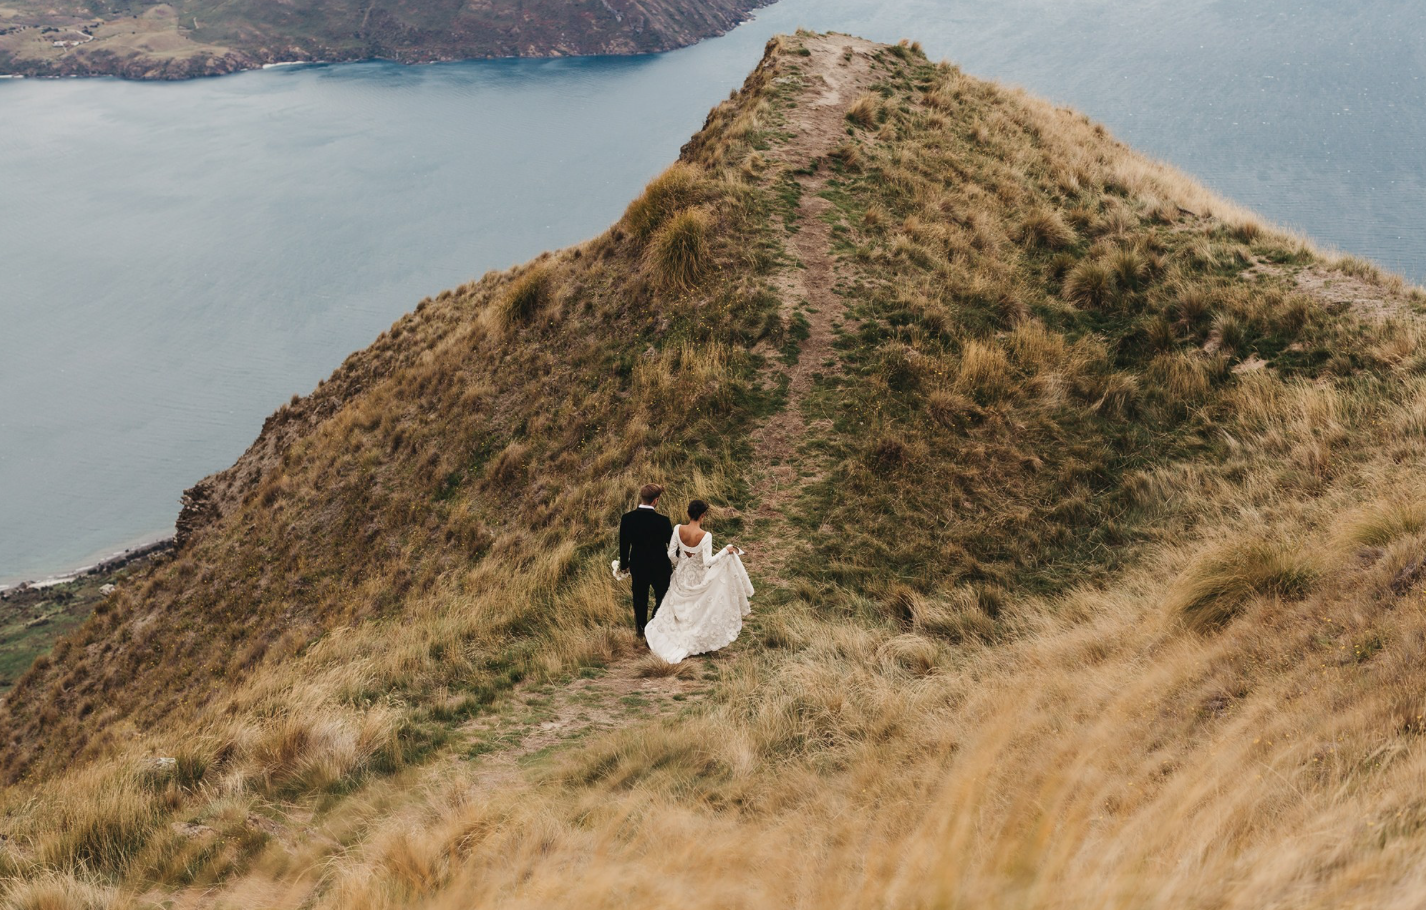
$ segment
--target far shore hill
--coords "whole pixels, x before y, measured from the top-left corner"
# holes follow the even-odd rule
[[[177,0],[171,3],[119,0],[0,0],[0,74],[31,76],[117,76],[130,79],[172,80],[229,73],[275,63],[381,59],[409,63],[488,58],[642,54],[673,50],[728,31],[767,0],[468,0],[423,4],[343,1],[270,3],[254,0]]]

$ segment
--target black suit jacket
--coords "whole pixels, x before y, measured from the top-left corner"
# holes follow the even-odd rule
[[[619,552],[620,566],[638,575],[652,577],[671,574],[671,567],[667,554],[667,548],[673,532],[672,524],[668,517],[651,509],[637,509],[623,515],[620,523],[619,540]]]

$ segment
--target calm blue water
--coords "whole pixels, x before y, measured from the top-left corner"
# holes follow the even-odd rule
[[[1384,0],[1342,3],[1220,0],[900,0],[783,0],[731,35],[660,57],[452,64],[407,68],[382,63],[280,69],[177,84],[135,84],[110,80],[0,81],[0,584],[44,575],[170,530],[181,490],[239,456],[272,409],[316,382],[427,294],[600,232],[701,124],[708,109],[742,81],[770,35],[804,26],[887,40],[910,37],[976,75],[1008,81],[1092,114],[1142,150],[1170,159],[1215,188],[1279,221],[1420,280],[1426,277],[1426,102],[1426,8]]]

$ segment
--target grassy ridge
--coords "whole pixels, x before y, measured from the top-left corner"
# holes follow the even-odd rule
[[[604,237],[427,300],[314,396],[270,421],[271,442],[173,562],[119,593],[4,703],[6,803],[0,860],[13,906],[196,899],[279,907],[626,906],[630,898],[692,906],[1408,906],[1425,844],[1417,812],[1426,492],[1419,483],[1426,404],[1419,293],[1355,261],[1328,258],[1126,149],[1084,118],[927,61],[917,48],[802,34],[774,41],[752,77]],[[697,664],[708,695],[667,712],[520,752],[479,724],[521,710],[544,722],[560,703],[602,710],[578,679],[672,672],[630,662],[626,607],[608,575],[612,521],[644,479],[670,481],[675,502],[699,493],[756,555],[757,611],[736,647]],[[826,319],[837,339],[805,391],[792,379]],[[793,410],[806,433],[773,457],[762,430]],[[788,291],[830,274],[835,312],[818,312]],[[830,151],[805,161],[799,143],[826,133]],[[780,483],[795,507],[768,511]]]

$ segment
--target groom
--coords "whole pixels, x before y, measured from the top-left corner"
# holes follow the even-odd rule
[[[651,483],[642,487],[639,494],[640,506],[622,516],[619,534],[619,565],[621,571],[629,571],[631,576],[636,629],[639,636],[643,637],[648,615],[648,595],[651,585],[654,593],[654,613],[658,609],[668,589],[672,572],[667,550],[673,531],[670,520],[655,510],[663,489],[660,485]]]

